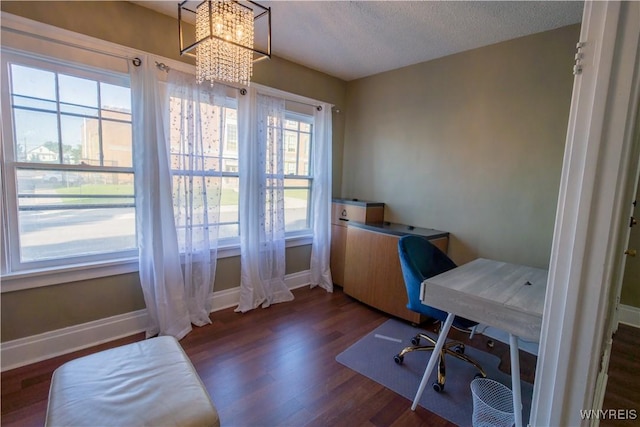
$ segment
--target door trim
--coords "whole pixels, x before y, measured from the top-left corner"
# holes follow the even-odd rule
[[[639,33],[638,5],[633,2],[589,2],[585,3],[580,39],[583,43],[582,74],[575,75],[574,84],[549,270],[549,276],[532,408],[531,425],[586,425],[590,422],[582,419],[580,410],[591,409],[597,402],[595,394],[609,312],[611,295],[620,247],[620,224],[626,181],[633,172],[629,171],[629,155],[632,145],[628,130],[636,103],[631,101],[632,88],[637,87]]]

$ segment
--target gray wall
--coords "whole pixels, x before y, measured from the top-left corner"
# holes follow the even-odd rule
[[[129,274],[14,292],[3,293],[0,300],[1,342],[7,341],[145,308],[137,273]],[[179,56],[177,24],[175,19],[127,2],[99,2],[95,1],[59,2],[1,1],[0,7],[3,11],[87,35],[177,60],[190,61]],[[275,57],[271,60],[260,62],[254,69],[254,82],[341,106],[345,103],[346,83],[341,80]],[[233,288],[240,283],[240,257],[219,259],[215,282],[215,291]],[[310,245],[286,249],[286,274],[307,270],[309,266]],[[344,130],[344,117],[334,114],[334,164],[340,165]],[[340,168],[334,170],[334,194],[340,187]]]
[[[636,307],[640,307],[640,259],[637,254],[636,257],[627,257],[626,261],[620,300],[622,304],[628,305]],[[640,224],[630,229],[629,241],[627,247],[635,250],[640,251]],[[636,206],[634,213],[635,218],[640,220],[640,206]],[[638,184],[635,200],[640,203],[640,181]],[[637,138],[640,138],[640,128],[637,131]],[[640,121],[637,125],[640,126]]]
[[[573,79],[572,66],[580,25],[574,25],[446,57],[350,82],[347,87],[346,122],[341,196],[386,202],[385,220],[452,232],[449,252],[455,262],[464,263],[478,257],[493,258],[547,268],[550,254]]]

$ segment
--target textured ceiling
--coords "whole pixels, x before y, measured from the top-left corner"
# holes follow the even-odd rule
[[[272,50],[275,55],[348,81],[483,46],[580,22],[582,17],[583,1],[541,1],[535,2],[515,1],[278,1],[258,1],[272,10]],[[175,17],[178,3],[174,1],[136,1],[135,3]]]

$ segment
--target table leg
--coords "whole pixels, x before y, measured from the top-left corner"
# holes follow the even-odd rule
[[[513,402],[515,425],[517,427],[522,427],[522,413],[521,390],[520,375],[519,358],[518,337],[512,334],[509,335],[510,347],[511,371]]]
[[[440,332],[434,349],[432,353],[424,373],[420,384],[412,405],[410,410],[415,411],[416,408],[432,372],[438,360],[438,358],[446,340],[449,330],[455,317],[454,313],[449,313],[447,318]]]

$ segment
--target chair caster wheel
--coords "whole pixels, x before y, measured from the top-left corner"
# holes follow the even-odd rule
[[[459,345],[455,347],[454,350],[457,354],[464,354],[465,352],[465,346],[463,345]]]
[[[404,356],[399,355],[395,355],[394,358],[395,363],[399,365],[403,364]]]
[[[444,389],[444,384],[441,384],[437,382],[434,382],[432,386],[435,391],[439,393],[443,391]]]
[[[418,346],[420,343],[420,339],[417,335],[416,337],[411,338],[411,344],[415,346]]]

